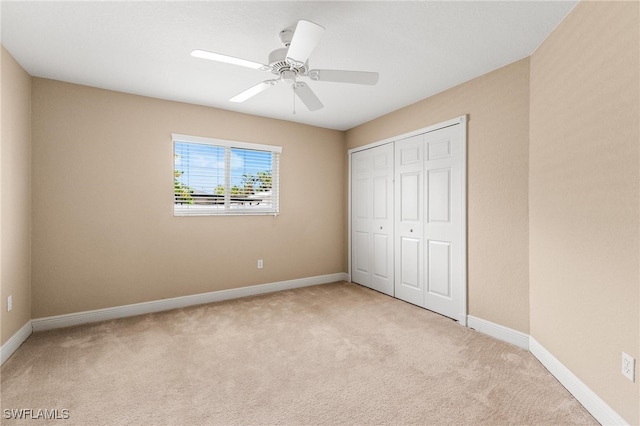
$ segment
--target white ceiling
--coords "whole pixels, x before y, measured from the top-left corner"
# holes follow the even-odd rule
[[[31,75],[130,93],[209,106],[341,130],[346,130],[530,55],[575,5],[577,1],[508,1],[486,2],[378,1],[374,2],[324,1],[266,2],[229,1],[63,2],[3,1],[1,7],[1,43]],[[288,86],[281,84],[241,104],[229,102],[228,98],[274,75],[256,70],[194,58],[189,55],[193,49],[201,49],[266,63],[269,52],[282,46],[278,36],[280,30],[293,26],[301,18],[325,26],[326,32],[309,60],[310,68],[379,71],[380,78],[376,87],[305,80],[325,105],[320,111],[310,112],[298,101],[293,115],[293,93]]]

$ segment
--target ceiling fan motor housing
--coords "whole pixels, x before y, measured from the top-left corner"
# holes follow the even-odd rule
[[[306,75],[308,69],[307,62],[301,67],[296,67],[286,60],[286,56],[289,48],[281,48],[277,49],[270,53],[269,58],[269,65],[273,74],[280,76],[283,71],[291,71],[298,75]]]

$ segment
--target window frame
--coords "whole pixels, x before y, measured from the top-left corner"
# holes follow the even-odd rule
[[[236,149],[268,152],[272,153],[272,178],[271,185],[272,207],[262,209],[254,207],[250,208],[232,208],[230,191],[225,191],[224,208],[200,206],[194,209],[193,205],[185,206],[176,204],[176,194],[174,185],[173,200],[173,216],[178,217],[203,216],[248,216],[269,215],[276,216],[280,214],[279,204],[280,180],[280,156],[282,152],[281,146],[235,141],[172,133],[173,165],[175,177],[175,169],[176,143],[184,143],[206,145],[225,149],[225,165],[224,172],[226,189],[230,187],[231,174],[230,159],[231,149]]]

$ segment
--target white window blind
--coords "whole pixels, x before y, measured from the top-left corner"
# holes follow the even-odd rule
[[[282,148],[277,146],[219,140],[192,136],[173,134],[174,154],[174,216],[231,215],[250,215],[271,214],[275,215],[279,213],[279,159]]]

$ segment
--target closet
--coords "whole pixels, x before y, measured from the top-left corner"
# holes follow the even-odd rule
[[[351,199],[350,217],[351,273],[352,281],[452,318],[466,324],[466,116],[375,144],[350,151]]]

